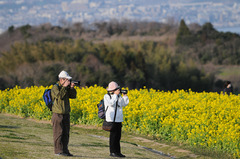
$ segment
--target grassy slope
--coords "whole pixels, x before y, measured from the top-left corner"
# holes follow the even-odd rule
[[[55,156],[53,152],[52,131],[50,122],[34,121],[31,119],[25,119],[0,113],[0,158],[19,158],[17,159],[26,158],[60,158],[62,157]],[[123,133],[121,142],[122,152],[124,154],[129,158],[147,158],[152,159],[157,158],[172,158],[168,156],[174,156],[174,158],[211,158],[206,156],[196,155],[189,151],[181,149],[177,146],[172,146],[154,141],[155,140],[148,139],[144,137]],[[69,149],[77,158],[109,158],[108,136],[109,134],[99,128],[93,127],[86,127],[72,126],[71,129]],[[169,155],[166,156],[155,153],[145,149],[142,147],[146,147],[154,149]]]
[[[203,67],[206,72],[209,73],[213,73],[215,74],[215,78],[216,82],[217,80],[228,81],[226,80],[231,81],[234,89],[234,93],[238,94],[240,91],[240,66],[234,65],[228,65],[230,66],[224,65],[216,65],[208,64]],[[222,91],[223,90],[223,86],[222,84],[222,89],[218,91]]]

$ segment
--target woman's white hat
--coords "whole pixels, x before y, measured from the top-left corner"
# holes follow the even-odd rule
[[[108,86],[107,91],[112,91],[117,89],[121,87],[115,82],[113,81],[109,83]]]
[[[63,70],[63,72],[62,70],[58,76],[60,80],[60,78],[65,78],[70,80],[71,79],[73,78],[70,76],[69,75],[66,71]]]

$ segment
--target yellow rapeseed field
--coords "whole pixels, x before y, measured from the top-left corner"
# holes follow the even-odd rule
[[[130,100],[130,102],[128,106],[124,108],[124,117],[123,130],[131,132],[158,137],[170,141],[183,142],[193,146],[198,146],[220,151],[228,152],[236,157],[240,157],[239,148],[240,150],[240,110],[239,112],[240,100],[238,95],[224,95],[216,93],[208,93],[204,92],[200,93],[193,92],[190,90],[186,91],[182,90],[178,90],[171,92],[166,92],[145,88],[138,90],[130,90],[128,95]],[[0,92],[0,112],[4,112],[31,118],[51,120],[51,113],[46,106],[42,98],[43,93],[46,88],[50,88],[53,86],[45,87],[40,86],[40,87],[35,86],[23,89],[16,87],[12,89],[8,89]],[[97,105],[106,92],[105,88],[96,85],[91,87],[81,88],[77,88],[77,99],[70,100],[71,104],[71,122],[77,124],[98,125],[99,127],[102,122],[102,120],[97,117]]]

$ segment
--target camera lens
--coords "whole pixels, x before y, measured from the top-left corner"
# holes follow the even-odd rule
[[[127,94],[128,92],[128,90],[121,90],[122,95],[123,94]]]
[[[70,81],[76,85],[80,85],[80,81]]]

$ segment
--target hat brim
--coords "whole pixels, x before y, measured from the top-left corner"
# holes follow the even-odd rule
[[[69,80],[71,80],[73,78],[69,76],[65,77],[59,77],[59,80],[61,78],[65,78]]]
[[[115,89],[111,89],[107,88],[107,91],[112,91],[116,90],[120,88],[120,86],[116,87]]]

